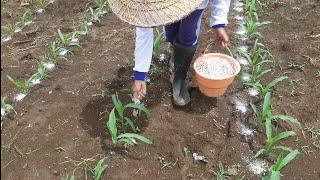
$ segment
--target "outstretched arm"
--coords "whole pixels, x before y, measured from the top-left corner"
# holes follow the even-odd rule
[[[146,92],[146,85],[145,81],[144,81],[147,76],[150,66],[152,57],[153,49],[153,29],[151,28],[144,28],[136,27],[136,37],[134,57],[135,58],[134,75],[135,80],[132,88],[133,92],[133,98],[136,99],[141,99],[145,96]]]

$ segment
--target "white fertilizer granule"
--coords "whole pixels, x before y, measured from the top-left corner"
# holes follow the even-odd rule
[[[259,92],[254,88],[250,88],[247,90],[249,95],[254,97],[259,95]]]
[[[25,98],[27,94],[21,93],[18,94],[14,97],[15,101],[21,101]]]
[[[262,175],[265,171],[266,173],[267,165],[264,161],[257,159],[256,159],[254,160],[250,162],[249,162],[248,166],[250,171],[254,173],[256,175]]]
[[[210,78],[220,78],[229,76],[233,74],[234,73],[234,69],[231,63],[221,58],[217,57],[213,58],[215,59],[209,58],[211,59],[207,59],[196,64],[196,68],[198,73],[202,76]]]
[[[43,63],[44,68],[48,70],[51,70],[55,68],[55,64],[51,62],[45,62],[47,63]]]

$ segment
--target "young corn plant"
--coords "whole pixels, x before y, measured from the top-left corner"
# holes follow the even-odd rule
[[[82,30],[81,31],[77,31],[77,34],[82,35],[83,35],[87,36],[89,33],[89,26],[90,26],[88,21],[86,19],[82,24]]]
[[[213,171],[214,176],[215,174],[216,180],[225,180],[229,178],[230,176],[228,172],[226,170],[225,172],[224,165],[220,162],[219,161],[218,167],[216,171]]]
[[[281,76],[273,80],[265,86],[263,86],[260,82],[260,81],[253,82],[249,83],[244,83],[244,85],[246,85],[255,89],[258,91],[264,96],[269,92],[272,92],[276,85],[285,80],[289,78],[286,76]],[[266,70],[264,71],[262,71],[258,76],[260,77],[270,71]],[[265,72],[266,71],[268,72]]]
[[[15,33],[16,33],[19,28],[19,23],[13,24],[12,24],[8,22],[7,22],[5,26],[2,26],[2,27],[5,31],[7,35],[11,36]]]
[[[243,25],[246,29],[245,36],[249,39],[260,37],[262,36],[260,32],[257,32],[257,29],[261,27],[272,23],[269,21],[259,22],[257,19],[256,21],[251,18],[248,18],[245,25]]]
[[[40,59],[37,63],[37,72],[30,77],[29,81],[32,82],[42,79],[45,79],[49,77],[48,72],[45,68],[44,66],[44,62],[41,60]]]
[[[272,135],[273,129],[272,120],[271,118],[267,118],[265,124],[267,139],[267,144],[265,149],[262,149],[257,152],[255,156],[257,158],[261,156],[262,155],[267,155],[269,154],[274,155],[270,153],[272,152],[270,151],[275,150],[279,149],[279,150],[291,152],[292,150],[291,148],[280,145],[275,146],[277,145],[275,144],[279,144],[280,141],[290,137],[293,136],[295,136],[297,134],[293,131],[288,131],[282,132],[274,136]]]
[[[163,32],[162,32],[158,29],[156,29],[156,37],[153,43],[153,52],[154,56],[157,56],[159,54],[161,46],[162,43],[164,38],[163,36]]]
[[[129,117],[126,117],[126,113],[129,108],[131,108],[147,114],[149,113],[147,109],[141,104],[130,103],[126,105],[123,104],[118,97],[117,93],[116,95],[112,95],[112,100],[115,106],[112,110],[109,115],[109,119],[107,125],[110,134],[112,138],[113,143],[116,144],[123,142],[127,145],[132,145],[136,144],[136,140],[139,140],[143,142],[148,144],[152,144],[152,141],[145,137],[140,135],[136,134],[137,130],[137,128]],[[132,129],[131,130],[135,133],[128,133],[127,131],[128,127]],[[119,130],[118,132],[118,128],[119,126]]]
[[[50,59],[51,61],[56,62],[58,60],[59,56],[59,48],[56,44],[55,42],[51,42],[49,48],[51,58]]]
[[[4,116],[11,113],[11,112],[15,112],[16,115],[17,113],[13,107],[13,106],[7,103],[5,98],[1,98],[1,116]]]
[[[245,3],[246,14],[247,14],[249,18],[257,17],[255,18],[257,19],[258,17],[256,5],[256,0],[246,0]]]
[[[101,16],[105,14],[106,12],[106,1],[102,0],[91,0],[95,5],[97,7],[99,14],[99,16]]]
[[[295,118],[291,116],[285,115],[273,115],[271,109],[272,111],[271,102],[271,92],[267,92],[264,98],[262,109],[263,110],[258,110],[257,106],[252,103],[250,104],[252,109],[255,114],[257,119],[264,123],[268,122],[266,121],[268,120],[272,121],[277,120],[281,120],[286,122],[290,122],[297,125],[301,128],[302,126],[298,119]],[[270,133],[269,130],[268,133]]]
[[[91,17],[92,22],[96,23],[100,23],[100,13],[99,9],[93,9],[91,6],[89,9]]]
[[[22,93],[26,94],[28,91],[31,84],[31,82],[29,80],[24,82],[25,83],[17,81],[12,78],[11,76],[7,75],[8,80],[16,86]]]
[[[58,48],[59,54],[59,56],[63,57],[68,54],[72,54],[71,50],[69,50],[69,41],[66,35],[63,34],[59,28],[58,30],[58,36],[60,41],[61,47]]]
[[[271,166],[269,172],[267,176],[262,177],[262,180],[280,180],[281,178],[281,170],[291,162],[295,159],[301,154],[298,150],[293,150],[295,151],[292,151],[285,156],[282,154],[279,155],[275,164]]]

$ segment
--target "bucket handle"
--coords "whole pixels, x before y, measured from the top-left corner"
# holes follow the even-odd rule
[[[228,45],[225,47],[231,56],[233,59],[234,57],[234,56]],[[203,53],[206,54],[206,53],[208,49],[214,42],[210,42],[212,43],[208,43],[210,44],[208,45]]]

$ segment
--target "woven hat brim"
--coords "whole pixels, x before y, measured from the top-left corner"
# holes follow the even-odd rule
[[[140,27],[156,27],[165,25],[173,23],[182,19],[198,8],[203,1],[204,0],[187,0],[165,1],[151,2],[143,4],[143,3],[132,2],[128,3],[130,1],[124,0],[108,0],[109,5],[113,12],[122,20],[132,25]]]

